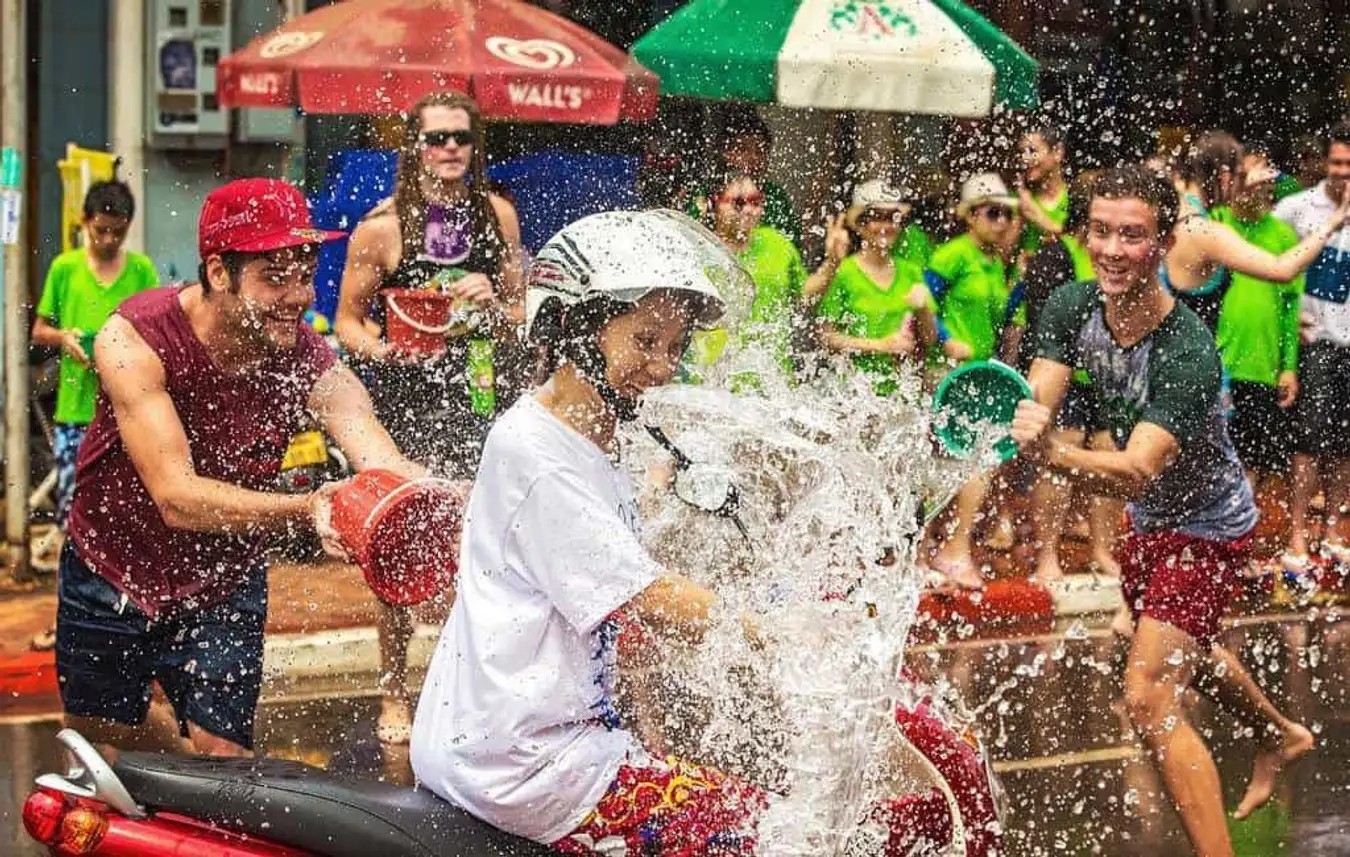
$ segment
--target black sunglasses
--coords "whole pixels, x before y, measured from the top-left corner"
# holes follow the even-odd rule
[[[457,147],[471,145],[474,141],[474,133],[468,129],[447,131],[432,131],[420,133],[418,140],[421,145],[428,148],[445,148],[452,140]]]
[[[980,211],[981,215],[986,219],[992,222],[997,222],[1003,220],[1011,221],[1014,215],[1012,209],[1004,206],[998,206],[984,206]]]

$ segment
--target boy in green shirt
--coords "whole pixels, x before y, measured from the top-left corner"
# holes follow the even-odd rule
[[[1286,471],[1291,456],[1294,427],[1291,408],[1298,394],[1299,312],[1304,277],[1300,275],[1288,283],[1272,283],[1233,271],[1231,285],[1225,295],[1214,335],[1231,385],[1233,410],[1228,428],[1254,488],[1261,475]],[[1300,239],[1294,228],[1273,216],[1277,171],[1262,164],[1249,162],[1243,191],[1230,208],[1216,208],[1213,218],[1226,224],[1255,246],[1277,255],[1297,245]]]
[[[715,188],[709,198],[713,231],[750,275],[753,293],[740,294],[734,288],[724,294],[728,309],[717,329],[695,332],[680,370],[685,381],[700,382],[707,368],[717,361],[730,346],[735,352],[752,345],[766,353],[789,380],[795,373],[792,344],[806,272],[797,249],[785,234],[764,223],[766,196],[758,181],[734,170],[721,179],[709,183]],[[761,380],[748,374],[737,380],[753,390]]]
[[[91,184],[83,203],[82,221],[86,246],[63,253],[53,261],[46,278],[31,336],[34,344],[61,349],[55,420],[54,449],[57,466],[57,523],[63,530],[73,493],[76,458],[83,436],[94,415],[99,383],[93,367],[93,337],[125,298],[158,285],[158,276],[149,257],[122,249],[136,209],[129,186],[117,180]]]
[[[975,175],[963,184],[957,214],[967,223],[967,232],[935,249],[924,276],[927,287],[938,307],[937,337],[946,356],[959,362],[990,359],[998,353],[1008,311],[1010,295],[1009,270],[1004,256],[1016,238],[1018,199],[1010,194],[1001,177],[996,172]],[[965,588],[980,588],[984,580],[972,557],[972,531],[989,483],[984,474],[976,476],[961,489],[954,503],[955,523],[939,551],[928,563],[935,577]],[[1012,325],[1025,326],[1025,305],[1011,313]]]
[[[933,253],[924,277],[927,286],[938,306],[939,339],[944,345],[953,339],[958,345],[945,350],[959,361],[988,359],[996,355],[1010,297],[1009,270],[1003,256],[1019,203],[996,173],[975,175],[963,185],[957,215],[967,223],[967,232],[941,245]],[[1024,315],[1014,315],[1013,324],[1025,324]]]

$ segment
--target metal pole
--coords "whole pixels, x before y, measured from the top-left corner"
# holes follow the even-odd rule
[[[121,158],[121,177],[129,186],[141,212],[131,223],[126,244],[129,248],[145,252],[145,225],[149,213],[146,209],[144,152],[145,118],[144,92],[146,65],[146,16],[144,0],[119,0],[111,4],[109,75],[109,103],[111,151]]]
[[[21,208],[21,191],[7,190],[11,222],[0,233],[0,246],[3,250],[3,345],[5,384],[5,463],[6,479],[5,518],[10,576],[15,583],[30,582],[27,500],[30,488],[29,459],[29,392],[27,292],[23,255],[26,251],[14,233]],[[27,127],[25,66],[26,48],[23,0],[0,0],[0,143],[11,151],[9,175],[4,177],[21,187],[20,170],[26,150]]]

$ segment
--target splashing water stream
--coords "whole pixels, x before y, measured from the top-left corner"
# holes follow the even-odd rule
[[[766,355],[748,349],[719,364],[720,375],[704,386],[670,386],[647,393],[640,422],[627,433],[627,460],[643,490],[648,543],[664,565],[716,590],[723,604],[719,618],[696,651],[665,650],[656,706],[662,712],[656,729],[668,747],[750,777],[780,794],[760,821],[760,853],[772,856],[869,853],[884,840],[884,831],[859,826],[871,806],[904,788],[945,788],[901,736],[894,719],[904,644],[917,608],[922,582],[915,561],[922,498],[949,496],[974,466],[936,456],[928,438],[926,401],[912,377],[895,397],[878,398],[855,372],[826,373],[809,385],[789,387]],[[658,424],[692,461],[729,470],[737,483],[748,545],[732,524],[692,508],[646,477],[661,451],[639,426]],[[745,642],[740,616],[754,614],[766,646],[753,653]]]

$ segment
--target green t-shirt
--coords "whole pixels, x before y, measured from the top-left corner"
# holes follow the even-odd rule
[[[1044,200],[1037,198],[1037,203],[1052,222],[1062,229],[1067,222],[1069,214],[1069,196],[1067,187],[1063,187],[1058,196],[1048,203]],[[1040,249],[1046,233],[1028,220],[1024,226],[1021,241],[1021,250],[1026,253],[1033,253]]]
[[[1304,281],[1302,273],[1288,283],[1280,284],[1262,280],[1234,271],[1231,275],[1231,284],[1225,294],[1216,327],[1215,336],[1226,371],[1232,380],[1259,383],[1273,387],[1282,371],[1297,371],[1299,348],[1299,310]],[[1229,226],[1250,243],[1277,256],[1297,245],[1300,237],[1292,227],[1268,213],[1255,222],[1242,221],[1227,207],[1213,211],[1213,219]]]
[[[719,328],[694,333],[685,361],[685,380],[698,380],[701,368],[713,364],[731,343],[740,348],[754,344],[768,349],[785,372],[792,373],[791,340],[795,309],[798,304],[807,274],[799,253],[789,239],[779,231],[767,226],[760,226],[751,232],[746,248],[737,257],[755,285],[753,294],[723,293],[727,309]]]
[[[918,223],[909,222],[897,237],[891,249],[891,258],[897,262],[904,262],[922,269],[926,268],[934,250],[933,240]]]
[[[36,313],[61,330],[77,329],[86,334],[97,332],[125,298],[158,285],[158,275],[150,259],[142,254],[127,251],[125,266],[116,281],[108,285],[99,284],[89,266],[84,248],[78,248],[59,255],[49,269]],[[55,420],[62,424],[87,425],[93,420],[99,380],[94,372],[63,352],[61,356]]]
[[[865,272],[854,256],[849,256],[841,262],[816,310],[817,317],[834,325],[844,334],[852,337],[872,339],[883,338],[899,332],[912,310],[907,301],[908,293],[914,285],[923,281],[923,268],[901,261],[894,261],[894,275],[888,288],[882,288]],[[867,353],[852,355],[853,364],[872,378],[874,390],[880,395],[889,395],[896,390],[899,368],[893,355]]]
[[[948,335],[970,346],[975,360],[989,359],[995,355],[1010,297],[1007,268],[1001,258],[986,255],[969,234],[964,234],[941,245],[934,251],[925,274],[925,280],[937,303],[939,320]],[[1025,325],[1025,307],[1014,313],[1013,324]]]
[[[1304,189],[1297,178],[1288,174],[1280,173],[1276,179],[1274,189],[1274,196],[1276,202],[1300,192]]]
[[[802,236],[802,224],[791,198],[787,191],[775,182],[765,180],[756,184],[764,194],[764,212],[760,225],[774,228],[784,235],[796,246],[800,247]],[[708,198],[708,189],[700,187],[690,196],[685,212],[696,219],[701,219],[697,201]],[[704,218],[705,225],[708,219]]]
[[[1136,344],[1121,347],[1106,324],[1103,299],[1096,281],[1070,283],[1054,291],[1040,315],[1037,330],[1037,357],[1087,371],[1097,402],[1096,426],[1109,430],[1118,448],[1124,448],[1137,424],[1147,422],[1165,430],[1179,443],[1178,457],[1131,506],[1131,518],[1139,531],[1173,530],[1202,538],[1224,541],[1239,539],[1255,526],[1257,514],[1251,490],[1228,433],[1221,389],[1221,364],[1212,336],[1192,310],[1178,302],[1157,327]]]

